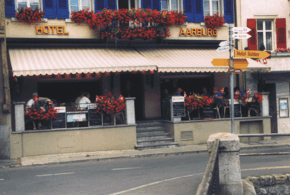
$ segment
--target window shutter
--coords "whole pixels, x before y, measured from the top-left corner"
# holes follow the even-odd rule
[[[15,17],[15,7],[14,0],[5,0],[5,17]]]
[[[248,46],[249,50],[257,50],[257,39],[256,24],[256,19],[247,19],[247,27],[251,29],[251,31],[247,33],[251,35],[251,36],[248,40]]]
[[[194,14],[193,7],[194,9],[194,4],[193,0],[183,0],[184,6],[184,12],[186,15],[187,16],[186,21],[189,22],[194,22]]]
[[[161,9],[161,0],[153,0],[153,10],[155,10],[160,11]]]
[[[284,18],[277,18],[276,21],[276,25],[277,41],[277,48],[286,48],[286,19]]]
[[[225,0],[224,3],[224,14],[225,22],[228,23],[234,23],[233,7],[233,0]]]
[[[202,22],[204,21],[203,8],[203,0],[195,0],[195,4],[194,11],[195,15],[194,13],[194,22]]]
[[[105,8],[104,1],[106,0],[96,0],[95,3],[95,11],[96,13],[100,11],[100,12]]]
[[[114,10],[117,9],[117,5],[116,1],[118,0],[106,0],[107,3],[108,4],[104,6],[108,9]]]
[[[152,5],[152,0],[142,0],[141,6],[142,4],[142,9],[151,8],[151,10],[153,6]]]
[[[43,11],[45,12],[44,17],[45,18],[50,18],[55,19],[56,17],[56,0],[43,0]]]
[[[57,18],[60,19],[65,19],[69,18],[68,2],[68,0],[56,0],[57,2]]]

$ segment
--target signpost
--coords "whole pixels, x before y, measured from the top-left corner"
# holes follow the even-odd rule
[[[236,69],[246,69],[248,65],[248,61],[245,59],[233,59],[233,68]],[[216,58],[212,60],[212,64],[215,66],[230,66],[230,59]]]
[[[251,35],[247,34],[233,34],[232,37],[234,39],[247,39],[251,37]]]
[[[225,46],[229,46],[229,41],[223,41],[219,43],[220,48],[221,47]]]
[[[249,32],[252,30],[250,28],[246,27],[233,27],[233,32]]]
[[[219,52],[225,51],[229,51],[229,46],[223,46],[225,47],[220,47],[216,50]]]
[[[264,59],[270,56],[270,54],[268,52],[264,51],[247,50],[235,50],[234,55],[234,57],[238,57],[251,58],[257,58]]]

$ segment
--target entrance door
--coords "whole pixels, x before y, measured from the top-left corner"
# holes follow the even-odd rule
[[[121,76],[121,94],[125,97],[135,97],[135,114],[136,120],[140,120],[144,119],[144,92],[143,75],[139,73],[135,74],[129,73],[122,73]]]
[[[266,84],[267,93],[268,92],[270,92],[269,97],[269,113],[271,117],[271,133],[277,133],[277,113],[276,96],[276,87],[275,83],[273,84]]]

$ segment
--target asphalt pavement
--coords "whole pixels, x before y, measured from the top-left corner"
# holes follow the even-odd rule
[[[87,161],[96,160],[96,161],[101,160],[124,159],[129,158],[138,158],[160,156],[165,156],[176,155],[191,154],[196,153],[207,152],[207,144],[200,144],[202,145],[197,145],[181,146],[173,148],[160,148],[156,149],[136,150],[133,149],[129,150],[98,151],[94,152],[67,153],[63,154],[55,154],[36,156],[23,157],[18,159],[8,160],[0,160],[0,169],[5,168],[11,168],[23,166],[32,166],[43,165],[56,164]],[[273,137],[272,140],[266,141],[261,141],[244,143],[240,143],[241,151],[255,149],[277,148],[280,147],[290,147],[290,137]]]

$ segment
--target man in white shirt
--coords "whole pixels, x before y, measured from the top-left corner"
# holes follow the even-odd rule
[[[90,98],[90,94],[91,93],[85,92],[83,97],[80,99],[79,104],[80,110],[86,110],[88,108],[88,104],[92,103],[91,102],[89,98]]]
[[[35,105],[38,100],[38,95],[35,91],[32,95],[32,98],[27,102],[26,107],[27,108],[31,108],[29,107],[35,106]]]

